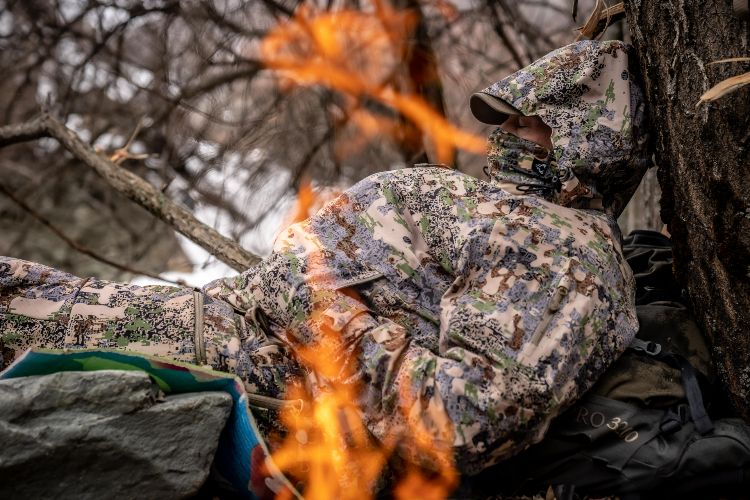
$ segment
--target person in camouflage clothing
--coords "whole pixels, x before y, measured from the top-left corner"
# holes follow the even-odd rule
[[[337,335],[341,359],[365,385],[359,403],[365,424],[377,439],[397,443],[401,453],[419,463],[410,431],[415,421],[437,441],[454,449],[456,467],[463,473],[474,474],[540,440],[552,419],[588,389],[629,344],[637,329],[632,275],[623,258],[615,218],[636,187],[646,167],[642,96],[628,68],[629,47],[621,42],[582,41],[557,50],[472,97],[472,110],[481,121],[504,125],[490,135],[487,182],[440,166],[412,168],[371,175],[342,194],[311,218],[281,233],[269,258],[238,276],[209,283],[201,292],[170,287],[139,287],[79,278],[36,264],[9,258],[0,259],[0,326],[6,355],[11,358],[29,346],[128,348],[197,362],[237,373],[251,392],[282,397],[289,379],[304,379],[310,392],[323,391],[338,376],[306,373],[295,358],[326,335]]]

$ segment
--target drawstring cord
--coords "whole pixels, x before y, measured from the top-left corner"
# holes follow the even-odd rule
[[[544,182],[542,183],[522,183],[517,185],[517,189],[523,193],[540,195],[544,197],[551,197],[555,194],[561,191],[562,184],[558,176],[549,168],[543,170],[544,173],[532,168],[531,170],[522,169],[514,165],[504,165],[506,170],[535,178]],[[494,168],[503,168],[498,165],[485,165],[482,170],[488,178],[492,179],[492,172]]]
[[[196,362],[199,366],[207,365],[207,358],[206,349],[203,336],[204,322],[204,312],[203,308],[204,304],[203,296],[201,292],[195,290],[193,291],[194,301],[195,322],[194,325],[194,338]]]

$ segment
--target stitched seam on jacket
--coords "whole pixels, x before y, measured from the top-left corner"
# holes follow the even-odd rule
[[[65,338],[70,338],[73,334],[73,308],[76,303],[76,299],[80,294],[83,287],[93,278],[89,277],[84,278],[71,300],[70,309],[68,318],[68,322],[65,328],[66,332]]]
[[[207,362],[207,358],[203,336],[204,319],[203,312],[203,295],[199,292],[193,290],[194,300],[195,322],[194,339],[196,360],[198,365],[205,365]]]

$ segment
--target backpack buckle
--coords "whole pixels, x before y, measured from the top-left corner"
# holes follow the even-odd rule
[[[662,347],[659,343],[651,341],[645,341],[636,337],[634,338],[629,346],[629,348],[634,350],[638,352],[642,352],[650,356],[657,356],[662,352]]]
[[[688,409],[687,405],[683,404],[680,404],[675,407],[672,407],[665,411],[665,413],[659,425],[660,430],[664,434],[671,434],[682,428],[689,418]]]

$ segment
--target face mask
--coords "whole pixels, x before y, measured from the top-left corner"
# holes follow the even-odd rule
[[[499,183],[503,189],[515,194],[536,194],[553,202],[560,190],[561,184],[557,163],[549,150],[531,141],[517,137],[498,128],[489,136],[488,158],[489,168],[486,172],[494,182]]]

